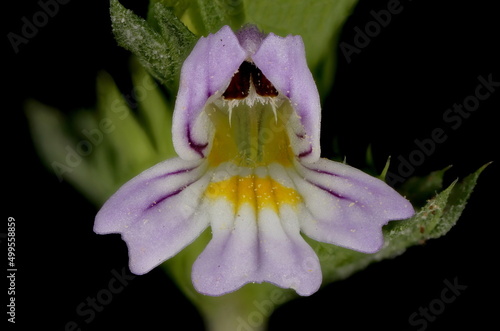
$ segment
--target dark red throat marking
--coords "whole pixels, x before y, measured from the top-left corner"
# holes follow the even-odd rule
[[[274,97],[278,95],[278,92],[273,85],[254,64],[246,61],[244,61],[240,66],[238,72],[235,73],[228,87],[222,96],[226,99],[243,99],[248,96],[251,82],[253,83],[257,94],[261,96]]]

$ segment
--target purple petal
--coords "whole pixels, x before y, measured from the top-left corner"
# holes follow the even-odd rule
[[[321,284],[322,276],[318,258],[312,249],[304,240],[300,234],[299,224],[296,213],[291,206],[281,206],[279,215],[271,209],[265,208],[256,212],[253,206],[244,205],[235,213],[233,208],[226,200],[220,200],[212,207],[211,222],[213,237],[209,244],[198,258],[193,266],[192,279],[196,290],[203,294],[214,296],[219,296],[238,289],[248,283],[269,282],[284,288],[293,288],[301,295],[310,295],[317,291]]]
[[[227,201],[220,200],[213,204],[210,215],[213,238],[194,263],[192,271],[192,278],[195,289],[199,292],[206,295],[217,296],[233,291],[245,284],[254,281],[258,266],[257,267],[258,258],[257,225],[255,221],[255,215],[252,209],[246,210],[235,215],[233,208]]]
[[[300,120],[301,125],[294,128],[295,134],[290,137],[295,154],[301,157],[303,162],[314,162],[320,158],[320,131],[321,109],[319,95],[313,78],[306,61],[304,45],[301,36],[288,36],[284,38],[270,33],[263,41],[258,50],[252,57],[255,64],[280,93],[289,98]]]
[[[296,164],[296,169],[288,171],[304,200],[306,208],[301,215],[301,229],[303,233],[315,240],[332,244],[367,253],[373,253],[379,250],[383,244],[382,226],[389,221],[409,218],[415,213],[409,202],[384,182],[361,171],[344,164],[320,158],[315,164]]]
[[[252,57],[259,48],[262,42],[266,35],[259,30],[256,26],[251,24],[247,24],[239,30],[237,31],[236,35],[240,44],[242,48],[246,50],[248,58]]]
[[[209,223],[205,213],[198,213],[204,192],[211,177],[206,175],[206,162],[198,161],[187,161],[176,158],[160,163],[138,175],[120,188],[103,206],[96,216],[94,231],[99,234],[120,233],[128,246],[130,262],[130,270],[136,274],[144,274],[164,261],[177,253],[199,236]]]
[[[300,233],[299,221],[295,210],[292,206],[284,205],[280,210],[280,215],[273,214],[270,210],[263,210],[258,220],[259,228],[259,239],[261,246],[260,254],[262,255],[263,264],[261,268],[261,272],[262,280],[270,282],[284,288],[294,288],[299,295],[306,296],[313,294],[319,289],[322,279],[322,275],[318,257],[310,246],[305,242]]]
[[[200,39],[184,63],[181,71],[180,84],[173,117],[173,141],[177,154],[184,159],[197,159],[205,156],[205,150],[209,144],[211,122],[207,119],[199,116],[203,111],[206,103],[210,97],[222,94],[229,83],[233,75],[247,56],[246,52],[240,45],[236,36],[230,28],[225,26],[216,33]]]

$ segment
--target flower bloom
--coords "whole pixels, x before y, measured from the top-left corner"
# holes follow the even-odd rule
[[[107,201],[97,215],[94,230],[98,234],[120,233],[128,246],[131,272],[143,274],[170,258],[192,242],[210,225],[212,232],[212,239],[191,268],[193,285],[199,293],[215,296],[233,291],[248,283],[269,282],[284,288],[294,288],[299,295],[310,295],[320,288],[322,277],[318,256],[302,237],[301,232],[312,239],[367,253],[377,252],[383,245],[382,226],[391,220],[409,218],[414,212],[410,203],[382,181],[344,164],[320,158],[320,104],[318,92],[306,62],[304,46],[300,36],[279,37],[271,33],[264,35],[253,26],[247,26],[235,33],[227,26],[216,33],[200,39],[183,65],[173,119],[173,141],[178,157],[161,162],[126,183]]]

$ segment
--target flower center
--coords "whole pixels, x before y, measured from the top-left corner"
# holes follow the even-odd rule
[[[240,66],[239,71],[234,75],[228,87],[221,97],[206,105],[205,111],[214,127],[214,132],[212,148],[207,159],[213,167],[225,162],[232,162],[239,166],[252,167],[267,165],[273,162],[277,162],[285,166],[291,165],[293,156],[288,135],[288,126],[289,120],[295,113],[288,99],[279,93],[256,66],[246,61]]]

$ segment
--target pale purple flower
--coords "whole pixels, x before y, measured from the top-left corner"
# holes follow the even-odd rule
[[[344,164],[320,158],[320,103],[317,89],[306,63],[304,46],[300,36],[279,37],[271,33],[264,35],[253,26],[247,26],[236,33],[226,26],[216,33],[200,39],[183,65],[173,120],[173,142],[179,157],[161,162],[126,183],[107,201],[97,215],[94,230],[98,234],[120,233],[128,245],[131,271],[136,274],[144,274],[176,254],[196,239],[207,227],[211,227],[212,239],[191,268],[193,285],[202,294],[217,296],[233,291],[248,283],[269,282],[284,288],[294,288],[299,295],[310,295],[320,288],[322,275],[318,257],[302,237],[301,233],[315,240],[369,253],[377,252],[383,245],[382,226],[391,220],[409,218],[414,212],[410,203],[382,181]]]

